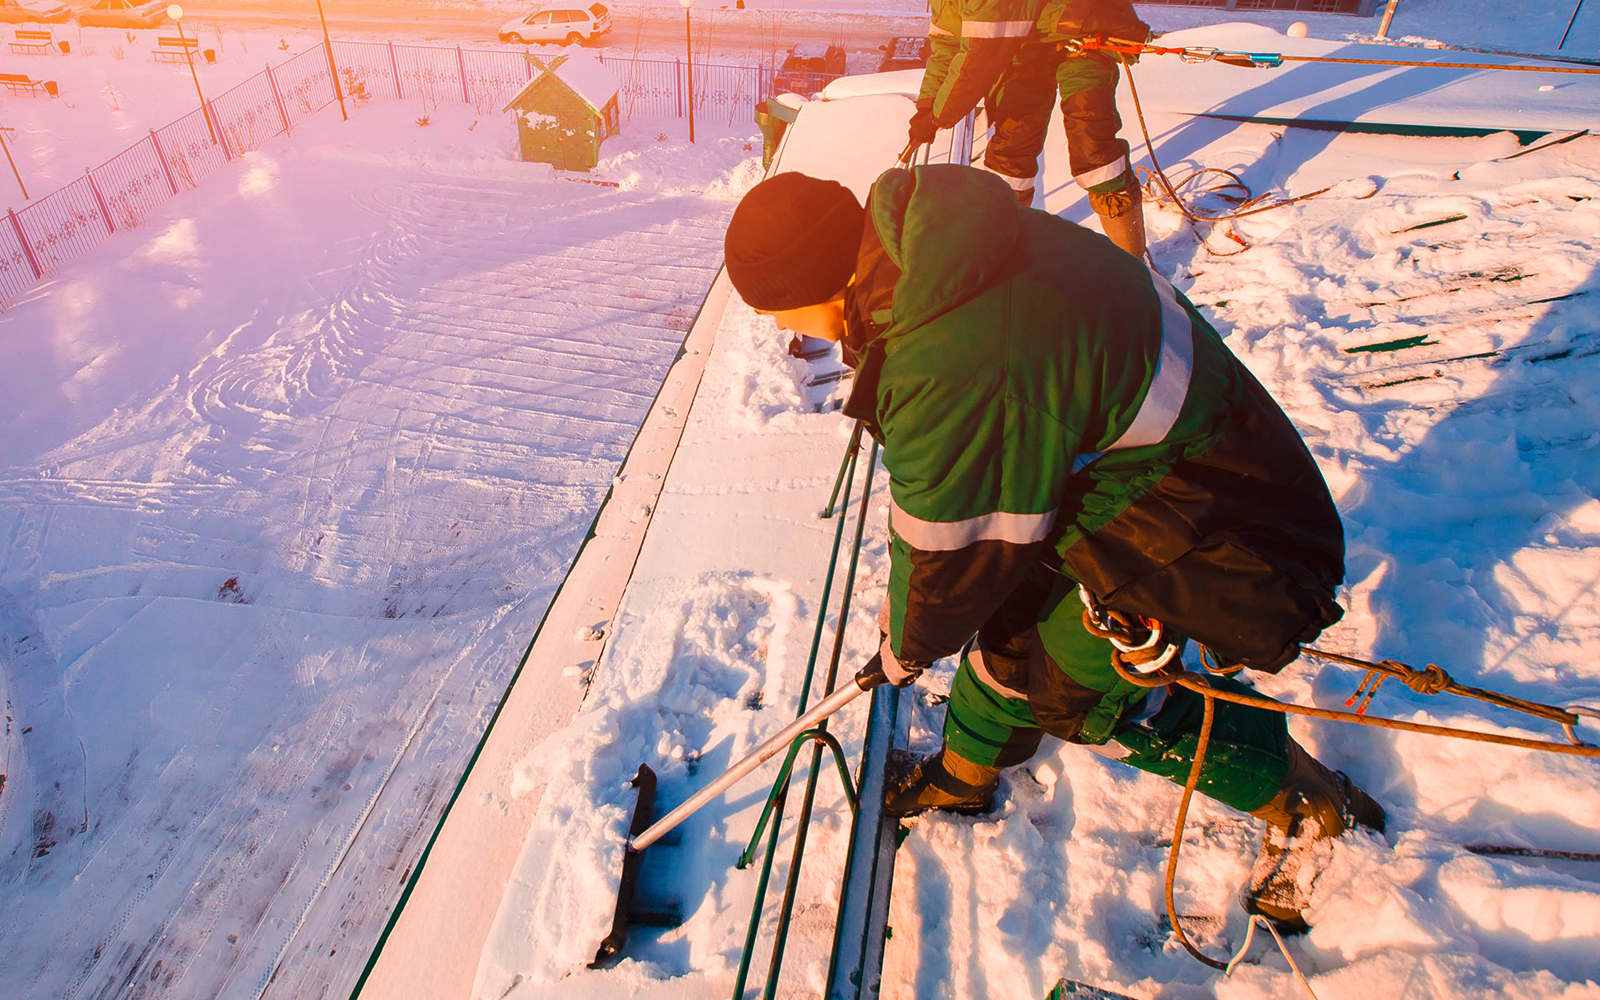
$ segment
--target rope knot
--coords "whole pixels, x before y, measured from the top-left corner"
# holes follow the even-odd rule
[[[1435,664],[1429,664],[1424,668],[1419,670],[1397,661],[1387,660],[1383,664],[1395,668],[1403,681],[1411,690],[1423,695],[1436,695],[1447,690],[1453,682],[1449,674],[1443,669]]]

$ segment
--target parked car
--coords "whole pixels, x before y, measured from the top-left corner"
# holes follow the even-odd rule
[[[885,53],[878,68],[878,72],[925,68],[930,53],[928,39],[924,36],[898,36],[891,39],[888,44],[878,46]]]
[[[774,94],[789,92],[808,95],[817,92],[833,79],[846,74],[846,52],[840,45],[829,45],[824,49],[815,45],[800,44],[791,48],[774,77]]]
[[[72,14],[71,8],[56,0],[0,0],[0,22],[63,22],[69,20]]]
[[[612,19],[607,7],[598,2],[587,5],[552,5],[543,7],[531,14],[513,19],[500,28],[499,40],[519,44],[534,42],[554,42],[577,43],[592,41],[611,30]]]
[[[135,0],[99,0],[91,6],[78,11],[77,19],[80,25],[137,28],[153,27],[167,20],[165,0],[146,0],[142,3]]]

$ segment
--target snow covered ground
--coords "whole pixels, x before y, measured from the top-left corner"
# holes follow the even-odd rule
[[[160,37],[177,37],[175,26],[131,31],[98,27],[82,28],[74,23],[52,26],[55,38],[69,42],[69,54],[10,57],[5,70],[59,83],[60,97],[20,96],[8,98],[0,122],[17,130],[6,139],[31,196],[37,198],[81,176],[86,168],[96,166],[145,137],[146,133],[193,111],[200,103],[186,63],[155,60],[152,55]],[[209,100],[263,70],[268,63],[279,64],[314,44],[311,33],[242,32],[227,28],[188,24],[191,35],[197,29],[201,49],[215,52],[214,63],[197,56],[195,69],[202,91]],[[11,178],[0,178],[5,185],[4,203],[20,208],[23,202]]]
[[[370,107],[348,123],[324,113],[72,264],[0,318],[0,399],[0,681],[7,707],[0,818],[0,881],[9,904],[0,920],[0,996],[122,996],[128,984],[167,997],[258,996],[276,970],[279,995],[307,996],[330,979],[349,986],[420,846],[584,533],[717,265],[730,200],[754,178],[746,135],[706,135],[696,147],[640,129],[607,143],[603,165],[619,190],[561,182],[547,168],[510,161],[507,122],[474,124],[471,108],[443,108],[421,129],[409,107]]]
[[[1153,111],[1158,156],[1175,175],[1190,164],[1234,169],[1258,193],[1325,194],[1212,231],[1203,247],[1171,207],[1149,209],[1155,260],[1209,316],[1301,428],[1342,508],[1351,545],[1345,621],[1324,638],[1330,649],[1444,665],[1459,679],[1558,704],[1600,703],[1600,577],[1593,568],[1600,539],[1600,354],[1595,269],[1600,262],[1600,140],[1585,138],[1525,154],[1513,138],[1427,139],[1323,133],[1212,121]],[[641,760],[659,772],[666,805],[683,798],[790,719],[824,572],[829,524],[819,520],[848,427],[802,380],[816,370],[784,356],[772,325],[735,302],[726,314],[681,451],[582,714],[530,757],[511,794],[548,780],[542,809],[481,965],[475,997],[727,996],[755,892],[755,874],[734,869],[767,787],[757,776],[691,820],[680,844],[655,849],[644,878],[647,895],[680,899],[687,921],[674,931],[636,930],[630,958],[608,972],[580,971],[606,923],[633,793],[624,783]],[[1589,761],[1294,720],[1299,740],[1372,791],[1390,810],[1388,838],[1350,837],[1312,901],[1313,932],[1290,944],[1320,997],[1600,997],[1600,872],[1593,863],[1480,858],[1464,846],[1489,843],[1583,852],[1600,851],[1600,769]],[[1264,942],[1232,979],[1222,980],[1176,947],[1160,898],[1177,788],[1050,739],[1034,761],[1009,773],[994,816],[918,820],[899,852],[883,993],[895,997],[1042,997],[1061,975],[1151,998],[1267,998],[1299,995],[1286,963]],[[1235,902],[1261,826],[1208,802],[1190,816],[1177,907],[1204,948],[1221,956],[1242,944],[1245,921]],[[779,996],[812,996],[823,985],[849,814],[832,774],[824,773]],[[1561,738],[1558,729],[1460,700],[1426,698],[1389,685],[1373,711],[1413,720]],[[887,570],[881,475],[845,647],[847,665],[869,654]],[[1283,700],[1340,708],[1360,675],[1307,661],[1258,687]],[[915,748],[936,746],[949,664],[925,681],[906,735]],[[1083,198],[1064,183],[1045,183],[1049,210],[1083,219]],[[847,749],[860,745],[860,707],[834,726]],[[772,909],[756,947],[755,984],[767,966]],[[1146,105],[1168,108],[1175,93],[1157,88]],[[847,136],[834,147],[848,163],[859,153]],[[786,833],[773,882],[785,879]],[[1059,140],[1046,179],[1061,175]]]

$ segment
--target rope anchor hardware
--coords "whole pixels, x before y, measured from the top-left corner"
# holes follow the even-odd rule
[[[1586,717],[1600,721],[1600,709],[1587,706],[1574,705],[1567,707],[1566,711],[1576,717]],[[1574,745],[1587,747],[1592,745],[1581,739],[1576,732],[1576,720],[1571,723],[1563,723],[1563,727],[1568,737]]]
[[[1275,53],[1258,53],[1222,50],[1207,46],[1190,46],[1177,51],[1180,60],[1186,63],[1195,64],[1214,61],[1246,68],[1279,68],[1283,63],[1283,57]]]

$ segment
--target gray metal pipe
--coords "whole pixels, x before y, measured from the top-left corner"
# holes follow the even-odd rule
[[[628,843],[628,851],[642,851],[745,776],[776,755],[785,751],[800,734],[841,709],[867,690],[884,680],[881,673],[863,673],[818,703],[750,754],[736,763],[707,786],[686,800]]]

